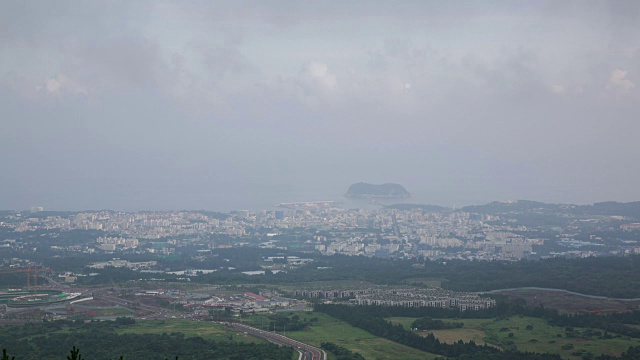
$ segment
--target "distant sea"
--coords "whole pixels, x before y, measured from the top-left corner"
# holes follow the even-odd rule
[[[208,209],[219,211],[246,210],[254,211],[267,210],[275,210],[282,209],[276,206],[281,203],[302,202],[329,201],[333,201],[337,202],[337,206],[346,209],[379,209],[386,205],[402,203],[429,203],[420,201],[414,197],[408,198],[400,198],[378,199],[371,200],[367,199],[352,199],[344,197],[342,194],[300,194],[284,191],[282,192],[267,192],[253,193],[249,192],[241,194],[221,194],[212,199],[211,205]]]
[[[227,186],[213,186],[208,189],[182,187],[170,191],[155,189],[128,191],[111,192],[109,196],[101,195],[97,198],[96,192],[84,191],[77,191],[71,194],[57,194],[53,196],[45,196],[30,200],[24,206],[17,206],[13,209],[28,209],[32,206],[42,206],[47,210],[73,210],[78,211],[107,209],[121,211],[139,211],[158,210],[162,211],[177,210],[207,210],[225,212],[236,210],[248,210],[253,211],[282,209],[276,206],[282,203],[297,202],[335,201],[339,207],[347,209],[378,209],[386,205],[401,203],[451,205],[438,203],[429,196],[413,195],[409,198],[387,199],[349,199],[343,196],[347,189],[302,189],[289,186],[258,186],[242,184]]]
[[[252,196],[249,194],[242,194],[235,196],[228,194],[222,194],[214,197],[208,204],[197,207],[209,210],[226,212],[236,210],[247,210],[254,211],[283,209],[277,206],[282,203],[303,202],[328,201],[334,201],[338,202],[337,206],[348,209],[353,208],[359,208],[376,209],[382,207],[384,204],[374,203],[370,203],[366,199],[361,200],[349,199],[339,196],[281,196],[284,194],[256,194]]]

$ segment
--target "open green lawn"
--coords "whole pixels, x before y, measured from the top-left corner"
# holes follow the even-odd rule
[[[473,341],[479,344],[483,344],[487,342],[484,340],[487,336],[486,332],[482,329],[481,322],[472,325],[476,319],[470,319],[468,324],[465,322],[465,327],[457,329],[441,330],[432,331],[436,337],[441,341],[450,344],[462,340],[465,342]],[[395,324],[402,324],[405,329],[411,329],[411,325],[416,318],[394,317],[385,319]],[[461,322],[461,320],[443,319],[446,322]],[[421,335],[426,335],[430,332],[421,332]]]
[[[375,336],[363,330],[354,327],[344,322],[321,313],[297,312],[296,314],[303,318],[318,318],[307,330],[293,332],[287,331],[287,336],[319,347],[322,342],[332,342],[356,352],[360,353],[368,360],[394,360],[400,358],[410,360],[417,360],[434,359],[435,355],[424,352]],[[227,330],[224,325],[210,322],[195,322],[187,320],[149,320],[147,321],[139,321],[133,325],[117,331],[121,333],[166,333],[179,332],[188,337],[195,336],[221,341],[226,341],[230,340],[248,342],[261,342],[262,340],[234,331]],[[250,321],[250,316],[246,322],[260,328],[260,317],[256,317],[255,321]]]
[[[577,352],[590,352],[597,355],[603,354],[618,355],[630,346],[640,346],[640,339],[623,338],[599,339],[598,333],[603,334],[602,330],[593,329],[589,335],[590,329],[576,328],[574,334],[567,333],[564,327],[549,326],[545,320],[536,318],[516,316],[504,319],[441,319],[445,321],[464,322],[464,327],[459,329],[439,330],[433,331],[434,335],[443,342],[451,343],[460,340],[467,341],[472,340],[479,344],[485,343],[502,348],[514,347],[521,351],[543,352],[557,353],[567,359],[581,359],[580,355],[571,355]],[[401,324],[408,329],[415,318],[407,318],[396,317],[386,319],[392,322]],[[428,331],[420,333],[426,335]]]
[[[434,335],[443,342],[451,343],[459,340],[468,341],[472,340],[479,344],[486,343],[501,348],[515,348],[522,351],[559,353],[564,359],[581,360],[579,353],[585,353],[618,355],[630,346],[640,346],[640,339],[617,337],[610,339],[599,338],[604,331],[576,328],[572,334],[563,327],[550,326],[543,319],[519,316],[514,316],[504,319],[441,319],[446,322],[453,321],[465,323],[464,328],[433,331]],[[299,318],[317,318],[310,327],[302,331],[287,331],[286,336],[317,346],[324,342],[332,342],[361,354],[368,360],[417,359],[434,359],[435,355],[424,352],[381,338],[322,313],[298,312]],[[188,320],[151,320],[139,321],[134,325],[118,330],[119,333],[168,333],[179,332],[188,337],[195,336],[221,341],[261,342],[262,340],[227,329],[224,325],[210,322],[196,322]],[[387,320],[400,324],[409,329],[415,318],[394,317]],[[259,327],[260,317],[256,317],[254,324]],[[419,332],[425,335],[429,332]]]
[[[187,320],[172,320],[168,321],[158,320],[150,320],[146,321],[137,321],[134,325],[118,330],[118,333],[136,333],[140,334],[149,333],[156,334],[169,333],[182,333],[187,337],[200,337],[213,340],[222,341],[256,342],[257,343],[264,342],[264,340],[247,335],[227,328],[222,324],[210,322],[198,322]]]
[[[510,340],[519,349],[525,351],[537,351],[558,353],[567,358],[577,359],[581,356],[571,356],[572,353],[581,351],[599,354],[619,355],[630,346],[640,346],[640,339],[623,338],[599,339],[599,334],[603,334],[602,330],[592,330],[584,328],[576,328],[576,335],[568,337],[565,328],[550,326],[542,319],[514,316],[507,319],[495,321],[486,325],[486,331],[489,337],[500,344],[507,344]],[[568,347],[573,344],[573,349],[562,349]],[[591,330],[595,335],[587,335]],[[531,326],[533,328],[528,331],[527,326]],[[514,337],[509,337],[512,332]],[[508,331],[503,330],[508,327]]]
[[[298,313],[300,317],[315,317],[319,320],[306,330],[293,332],[287,332],[287,336],[292,338],[312,345],[319,346],[323,342],[332,342],[353,351],[361,354],[368,360],[387,360],[404,359],[409,360],[418,359],[422,360],[435,358],[435,355],[414,349],[391,341],[383,338],[377,337],[365,331],[350,325],[342,321],[321,313]]]
[[[406,329],[411,329],[411,325],[416,319],[417,318],[401,317],[392,317],[388,318],[385,318],[385,320],[390,321],[395,324],[400,324]]]

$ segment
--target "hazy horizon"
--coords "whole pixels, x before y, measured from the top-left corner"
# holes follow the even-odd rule
[[[59,210],[109,209],[120,210],[188,209],[232,210],[288,201],[339,200],[352,182],[399,183],[416,196],[406,201],[458,207],[500,200],[523,199],[555,203],[588,204],[603,201],[640,201],[640,120],[640,1],[528,1],[424,2],[355,1],[338,3],[291,1],[240,2],[168,1],[51,2],[9,0],[0,5],[0,208],[20,210],[36,206]]]
[[[387,205],[407,204],[424,205],[433,205],[457,209],[474,205],[484,205],[494,202],[523,201],[537,201],[552,204],[591,205],[595,203],[566,203],[550,201],[541,201],[537,199],[494,199],[486,202],[470,203],[463,203],[429,202],[428,199],[414,194],[409,198],[390,198],[376,199],[372,203],[370,199],[346,198],[341,195],[318,196],[316,197],[292,193],[288,195],[268,193],[270,195],[260,194],[253,194],[253,196],[238,198],[219,196],[212,203],[216,206],[187,208],[181,207],[170,207],[160,204],[156,207],[150,208],[139,208],[135,207],[125,208],[48,208],[36,203],[28,208],[4,208],[0,211],[28,211],[36,207],[43,207],[43,211],[79,212],[84,211],[111,211],[134,212],[157,211],[200,211],[229,212],[243,210],[247,210],[255,212],[265,210],[270,211],[287,209],[276,206],[282,203],[297,202],[334,201],[337,207],[348,209],[379,209]]]

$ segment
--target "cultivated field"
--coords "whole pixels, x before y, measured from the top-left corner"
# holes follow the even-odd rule
[[[436,357],[435,355],[414,349],[373,335],[365,331],[350,325],[342,321],[321,313],[297,313],[301,318],[306,317],[315,317],[319,320],[306,330],[293,332],[287,332],[287,336],[292,338],[312,345],[319,346],[323,342],[332,342],[353,351],[361,354],[368,360],[393,360],[401,358],[408,360],[419,360],[432,359]]]
[[[550,326],[543,319],[519,316],[513,316],[505,319],[441,319],[446,322],[461,322],[465,323],[464,328],[432,331],[439,340],[448,343],[452,343],[459,340],[468,341],[472,340],[479,344],[493,345],[500,348],[516,348],[521,351],[558,353],[565,359],[581,359],[582,355],[588,352],[598,355],[602,354],[619,355],[630,346],[640,346],[640,339],[634,339],[626,337],[615,337],[611,339],[601,339],[604,331],[596,329],[576,328],[570,331],[563,327]],[[401,324],[408,330],[415,318],[407,318],[395,317],[386,319],[392,322]],[[418,332],[426,336],[430,332]]]

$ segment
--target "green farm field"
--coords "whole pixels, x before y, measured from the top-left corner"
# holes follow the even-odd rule
[[[363,330],[352,326],[345,322],[321,313],[296,313],[301,317],[314,317],[319,320],[303,331],[287,332],[287,336],[300,341],[319,347],[322,342],[331,342],[363,355],[368,360],[393,360],[401,358],[408,360],[419,360],[432,359],[436,357],[435,355],[414,349],[371,334]]]
[[[332,342],[356,352],[360,353],[368,360],[391,360],[400,358],[410,360],[426,360],[435,358],[435,355],[414,349],[371,334],[363,330],[354,327],[342,321],[321,313],[309,312],[295,312],[302,318],[317,318],[310,327],[302,331],[287,331],[285,336],[319,347],[322,342]],[[220,341],[262,342],[263,340],[227,329],[223,324],[208,322],[195,322],[187,320],[149,320],[147,321],[139,321],[133,325],[117,331],[120,333],[152,333],[156,334],[169,333],[182,333],[187,337],[200,337]],[[247,323],[260,328],[261,316],[257,316],[253,319],[250,317],[245,319]]]
[[[548,325],[546,321],[541,319],[521,316],[514,316],[504,319],[440,319],[446,322],[464,322],[464,328],[431,331],[441,342],[452,343],[459,340],[468,341],[472,340],[479,344],[486,344],[495,346],[499,348],[515,348],[520,351],[525,351],[545,353],[546,352],[559,354],[565,359],[582,359],[582,354],[591,353],[596,355],[605,354],[618,356],[630,346],[640,346],[640,339],[634,339],[626,337],[616,337],[609,339],[602,339],[603,331],[598,329],[576,328],[568,332],[566,328]],[[415,318],[392,317],[386,319],[394,323],[403,325],[406,329],[410,329]],[[430,332],[419,332],[425,335]]]
[[[486,332],[482,329],[486,319],[467,319],[463,320],[453,319],[442,319],[446,322],[464,322],[465,326],[462,328],[447,330],[440,330],[432,331],[437,338],[442,342],[448,343],[450,344],[462,340],[465,342],[473,341],[479,344],[496,345],[485,342],[487,336]],[[411,329],[411,325],[416,318],[396,317],[395,317],[385,319],[395,324],[401,324],[406,329]],[[426,335],[430,332],[417,332]]]

